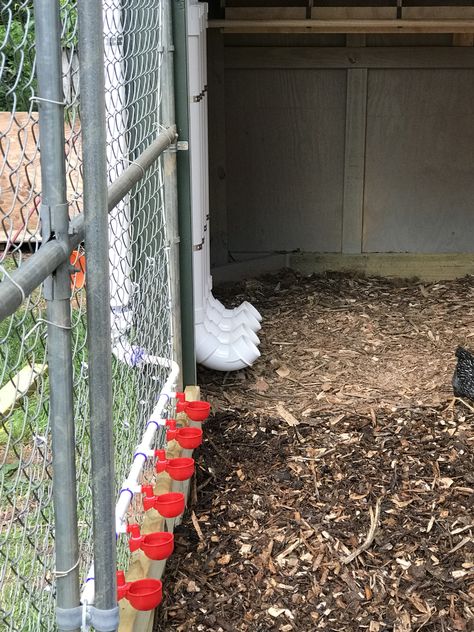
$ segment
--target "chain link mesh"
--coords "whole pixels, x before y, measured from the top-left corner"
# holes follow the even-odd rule
[[[54,630],[54,527],[52,494],[51,437],[48,417],[50,384],[48,380],[46,302],[39,286],[14,314],[0,323],[0,628],[7,630]],[[113,409],[115,448],[116,490],[127,475],[133,455],[169,370],[156,364],[135,363],[140,352],[171,359],[170,304],[162,165],[159,159],[110,215],[109,222],[113,365]],[[41,162],[36,95],[34,18],[31,0],[3,0],[0,9],[0,283],[40,247]],[[160,133],[162,8],[159,0],[108,0],[104,2],[104,34],[108,176],[111,184]],[[87,311],[84,251],[82,245],[70,257],[76,271],[72,276],[72,334],[80,557],[81,579],[92,561],[92,508],[88,416]],[[82,149],[80,116],[79,61],[77,47],[77,8],[74,0],[61,0],[63,90],[65,102],[65,150],[67,169],[67,192],[71,217],[82,211]],[[118,541],[118,568],[127,568],[129,555],[123,536]],[[141,522],[142,503],[132,502],[130,520]],[[151,468],[144,471],[144,480],[151,480]],[[156,441],[160,446],[164,438],[161,434]]]

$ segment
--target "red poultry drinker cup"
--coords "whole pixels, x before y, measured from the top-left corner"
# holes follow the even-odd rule
[[[156,472],[158,473],[166,471],[173,480],[182,481],[190,479],[194,472],[194,459],[188,457],[184,457],[171,459],[167,459],[165,450],[156,450],[155,455],[157,459],[155,466]]]
[[[132,524],[127,526],[127,530],[131,535],[129,542],[129,547],[131,552],[141,549],[149,559],[156,560],[163,560],[169,558],[173,552],[174,548],[174,537],[172,533],[168,532],[155,532],[144,535],[140,535],[140,528],[138,524]]]
[[[176,393],[177,402],[176,407],[177,412],[184,412],[192,421],[201,422],[206,420],[210,413],[210,404],[207,402],[199,400],[195,401],[186,402],[184,393]]]
[[[167,441],[176,440],[180,446],[185,449],[194,449],[200,446],[202,443],[203,432],[201,428],[191,427],[186,427],[176,428],[176,420],[171,419],[166,421],[167,431]]]
[[[117,601],[126,598],[135,610],[146,611],[155,609],[162,602],[162,581],[155,579],[144,579],[126,583],[123,571],[117,571]]]
[[[164,518],[175,518],[183,513],[185,505],[184,495],[179,492],[170,492],[157,496],[154,507]]]

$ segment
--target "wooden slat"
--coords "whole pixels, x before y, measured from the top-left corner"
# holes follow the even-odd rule
[[[378,276],[394,278],[411,278],[416,277],[423,281],[433,282],[443,280],[460,278],[468,274],[474,274],[474,255],[464,254],[419,254],[397,253],[378,253],[350,255],[312,253],[291,254],[291,267],[304,274],[321,273],[328,271],[357,272],[372,276]]]
[[[34,364],[33,366],[28,365],[24,367],[10,380],[0,390],[0,414],[6,414],[15,408],[23,397],[34,389],[36,382],[40,376],[45,375],[47,371],[47,364]]]
[[[409,7],[403,6],[403,19],[416,20],[430,20],[434,19],[439,20],[457,20],[474,19],[474,6],[457,6],[415,7]]]
[[[346,126],[343,212],[342,235],[342,253],[360,253],[362,248],[362,236],[364,191],[365,149],[367,98],[367,85],[368,73],[367,69],[352,69],[348,71],[347,85]]]
[[[306,7],[229,7],[225,9],[225,15],[226,19],[235,20],[262,20],[285,19],[305,19],[306,15]]]
[[[311,13],[311,18],[323,20],[357,20],[361,19],[370,20],[395,20],[397,17],[397,6],[389,7],[321,7],[316,1]]]
[[[453,34],[453,46],[458,47],[470,47],[474,46],[474,34]]]
[[[425,20],[419,19],[406,20],[342,20],[210,20],[208,24],[209,28],[221,28],[230,33],[234,32],[243,33],[262,33],[266,32],[287,33],[295,32],[306,33],[310,32],[319,33],[460,33],[474,33],[474,20],[469,19],[463,20]]]
[[[467,48],[435,47],[370,47],[364,48],[332,47],[225,47],[225,63],[227,69],[287,69],[358,68],[417,69],[432,68],[474,68],[474,51]]]

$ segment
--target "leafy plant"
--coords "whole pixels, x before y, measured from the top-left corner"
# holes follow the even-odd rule
[[[32,105],[30,98],[35,94],[36,80],[34,73],[35,59],[35,38],[34,19],[30,3],[25,2],[21,3],[5,3],[0,10],[0,110],[7,111],[29,111]]]

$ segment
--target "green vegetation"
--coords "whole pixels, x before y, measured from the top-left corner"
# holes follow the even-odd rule
[[[37,82],[35,74],[35,22],[32,1],[24,0],[20,2],[2,2],[0,8],[0,111],[23,111],[38,110],[35,102],[30,100],[36,92]],[[77,44],[77,11],[75,2],[68,0],[61,0],[60,4],[61,24],[62,29],[61,40],[63,48],[75,48]]]
[[[35,45],[34,38],[34,20],[31,2],[14,2],[1,4],[0,16],[0,110],[7,111],[29,111],[31,106],[30,98],[34,95],[36,82],[34,74]]]

